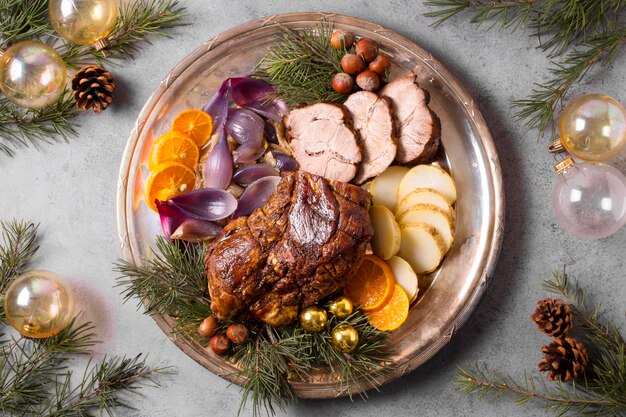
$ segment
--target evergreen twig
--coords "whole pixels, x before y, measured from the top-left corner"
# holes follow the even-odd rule
[[[491,27],[495,27],[500,20],[500,28],[516,28],[521,25],[525,24],[528,20],[535,0],[507,0],[485,1],[449,0],[433,0],[425,2],[425,5],[439,8],[440,9],[423,14],[427,17],[431,17],[437,19],[433,25],[438,26],[455,16],[463,14],[470,14],[470,23],[482,24],[488,22],[492,22]]]

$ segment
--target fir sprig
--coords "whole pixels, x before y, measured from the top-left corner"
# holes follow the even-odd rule
[[[51,35],[53,31],[47,20],[47,0],[32,0],[28,1],[18,0],[0,0],[0,49],[6,50],[11,45],[19,41],[39,38]]]
[[[433,25],[438,26],[455,16],[462,14],[466,14],[470,15],[470,22],[480,24],[491,22],[490,27],[498,26],[498,20],[500,28],[516,28],[521,25],[525,24],[528,20],[535,0],[514,0],[478,1],[456,0],[434,0],[430,1],[426,1],[425,5],[440,8],[431,12],[425,13],[425,17],[431,17],[437,19]]]
[[[517,404],[521,405],[533,400],[542,402],[543,406],[558,415],[622,415],[626,413],[626,343],[617,326],[613,322],[602,320],[600,305],[591,306],[586,302],[584,290],[563,271],[554,273],[551,279],[544,282],[544,288],[562,297],[571,306],[590,352],[591,366],[581,380],[570,385],[558,382],[549,385],[542,379],[526,374],[522,382],[518,382],[512,377],[502,375],[489,369],[488,365],[477,365],[472,371],[460,369],[456,378],[462,392],[495,399],[510,396]]]

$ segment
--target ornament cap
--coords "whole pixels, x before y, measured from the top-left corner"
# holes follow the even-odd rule
[[[3,55],[4,57],[5,51],[6,50],[0,49],[0,50],[0,57],[1,59]]]
[[[111,55],[110,51],[107,50],[110,46],[110,42],[108,38],[101,38],[103,39],[98,39],[94,44],[94,48],[98,51],[102,52],[105,58],[110,57]]]
[[[560,137],[558,137],[548,146],[548,151],[552,153],[559,153],[564,152],[566,151],[561,141]]]
[[[560,174],[564,173],[568,169],[576,163],[572,157],[568,157],[558,163],[553,167],[554,171],[558,174]]]

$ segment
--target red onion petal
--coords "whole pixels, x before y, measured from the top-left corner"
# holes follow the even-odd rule
[[[200,242],[215,238],[221,234],[222,227],[213,222],[194,219],[187,219],[171,234],[171,238],[174,239],[183,240],[191,242]]]
[[[156,205],[160,218],[162,230],[166,238],[170,238],[174,232],[188,217],[181,209],[173,205],[169,202],[156,201]]]
[[[233,180],[238,184],[244,187],[249,185],[258,179],[270,176],[278,176],[278,171],[270,165],[262,163],[257,163],[259,164],[246,165],[236,170],[233,176]]]
[[[230,183],[233,171],[233,158],[231,153],[224,133],[224,129],[220,129],[218,140],[209,154],[205,163],[204,170],[204,183],[205,187],[209,188],[226,189]]]
[[[226,79],[222,84],[220,88],[213,96],[207,104],[203,107],[203,111],[211,115],[213,119],[213,131],[216,132],[222,127],[226,120],[228,112],[228,92],[230,88],[230,79]]]
[[[237,207],[237,200],[228,192],[220,189],[208,188],[202,188],[180,195],[169,200],[170,203],[182,211],[188,216],[197,220],[210,221],[214,221],[223,219],[231,215]]]
[[[275,166],[280,172],[287,171],[296,171],[299,166],[298,162],[292,157],[282,153],[273,151],[272,154],[276,162]]]
[[[264,81],[249,77],[230,78],[230,83],[231,87],[230,92],[231,97],[239,106],[246,107],[256,112],[262,116],[274,120],[281,120],[283,116],[288,113],[288,108],[285,102],[280,99],[272,99],[275,92],[275,87]]]
[[[264,126],[264,136],[268,142],[276,144],[279,144],[278,136],[275,127],[270,123],[266,122]]]
[[[272,176],[268,176],[257,180],[248,186],[240,198],[238,206],[232,216],[232,219],[242,216],[246,216],[252,213],[256,209],[264,206],[271,196],[275,191],[277,186],[280,181],[280,177]]]
[[[256,147],[245,145],[240,145],[235,151],[233,157],[234,162],[238,164],[243,163],[248,163],[256,160],[262,157],[266,150],[264,147]]]
[[[228,112],[228,118],[225,126],[227,134],[234,138],[240,145],[244,145],[260,147],[263,139],[264,128],[265,124],[262,118],[252,111],[245,108],[231,108]]]

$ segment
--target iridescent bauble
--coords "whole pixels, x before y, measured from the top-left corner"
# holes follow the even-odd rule
[[[9,47],[0,58],[0,89],[11,102],[21,107],[39,109],[55,103],[63,92],[66,84],[66,69],[62,59],[54,49],[43,43],[35,41],[21,41]]]
[[[357,330],[352,326],[345,324],[343,324],[338,326],[333,329],[331,337],[332,337],[331,341],[333,348],[339,352],[349,353],[354,351],[357,347],[359,342],[359,335]]]
[[[353,304],[349,298],[345,296],[339,296],[331,302],[328,308],[329,313],[337,318],[337,319],[342,320],[348,317],[353,311]]]
[[[626,143],[626,111],[620,103],[609,96],[598,94],[588,94],[580,97],[571,102],[563,111],[559,119],[558,128],[561,142],[563,146],[570,154],[583,160],[601,162],[615,157],[623,148]]]
[[[118,0],[49,0],[48,4],[49,18],[52,25],[59,35],[72,43],[90,45],[99,40],[106,38],[114,28],[118,14]]]
[[[327,314],[325,310],[319,307],[315,306],[311,306],[304,309],[300,314],[300,323],[305,330],[309,332],[316,333],[321,331],[325,328],[327,321]]]
[[[74,315],[75,299],[74,294],[68,283],[60,276],[52,272],[41,270],[33,270],[19,277],[10,285],[5,294],[4,305],[5,315],[9,323],[22,335],[33,338],[44,338],[52,336],[58,333],[68,325]]]
[[[618,170],[608,165],[599,163],[575,163],[559,175],[552,191],[552,204],[554,214],[559,224],[572,235],[588,239],[597,239],[609,236],[617,232],[626,222],[626,177]]]

